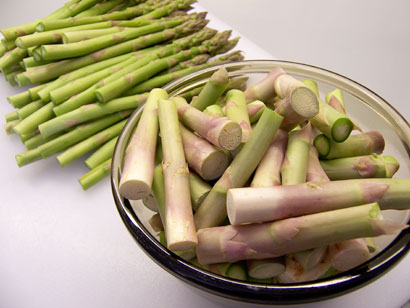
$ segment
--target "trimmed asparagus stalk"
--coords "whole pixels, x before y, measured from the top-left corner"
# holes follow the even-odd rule
[[[239,145],[242,134],[240,126],[236,122],[232,121],[225,117],[219,118],[207,115],[188,104],[182,97],[179,97],[174,99],[178,109],[179,118],[184,125],[195,131],[201,136],[213,144],[227,150],[233,150]]]
[[[308,124],[301,129],[290,132],[286,151],[280,171],[282,181],[282,185],[291,185],[298,184],[306,182],[306,178],[309,160],[309,156],[311,136],[311,126],[309,122]]]
[[[231,120],[236,122],[241,126],[242,134],[241,142],[242,144],[247,142],[252,132],[252,129],[250,123],[246,102],[245,95],[241,90],[233,89],[227,92],[226,97],[225,113],[227,117]],[[195,100],[195,105],[197,100]]]
[[[7,97],[7,101],[14,107],[17,108],[21,108],[28,104],[32,102],[31,95],[30,97],[30,93],[27,89],[26,91],[21,92]]]
[[[19,124],[14,127],[14,131],[18,134],[20,135],[29,133],[37,128],[39,124],[44,122],[54,117],[53,109],[54,105],[52,103],[48,103],[22,120]]]
[[[186,160],[189,166],[205,180],[213,180],[219,178],[223,174],[229,163],[229,157],[222,151],[220,151],[213,146],[207,141],[196,135],[180,124],[180,131],[182,138]]]
[[[221,178],[217,181],[208,195],[195,214],[195,222],[197,229],[205,228],[219,225],[224,222],[227,216],[226,205],[226,196],[228,189],[236,187],[242,187],[248,180],[256,168],[272,141],[276,133],[283,118],[272,110],[266,108],[257,124],[253,130],[251,137],[234,159],[230,165],[225,171]]]
[[[380,154],[383,152],[385,145],[384,137],[377,131],[368,131],[368,132],[357,134],[351,135],[348,139],[341,143],[334,142],[333,140],[327,139],[320,135],[315,138],[313,143],[318,151],[320,158],[324,158],[328,159],[350,157],[368,155],[375,153]]]
[[[319,90],[316,81],[309,79],[304,79],[306,80],[302,80],[303,84],[313,92],[319,99],[320,95]]]
[[[330,181],[329,177],[328,176],[320,162],[318,157],[318,153],[315,147],[311,146],[309,152],[309,157],[307,171],[306,177],[306,181],[310,182],[313,181],[322,182],[326,182]]]
[[[118,139],[118,137],[114,137],[105,143],[97,150],[85,160],[85,163],[88,168],[91,169],[95,168],[103,162],[111,158],[115,147],[115,145]]]
[[[26,118],[42,107],[46,105],[43,101],[39,100],[38,100],[31,102],[17,110],[17,112],[19,116],[20,119],[24,119]]]
[[[163,151],[163,160],[162,165],[164,177],[165,199],[165,225],[167,245],[168,248],[175,251],[193,248],[197,245],[197,238],[192,210],[189,185],[189,173],[187,164],[185,159],[182,139],[180,131],[176,104],[174,101],[160,100],[158,103],[158,111],[162,145]]]
[[[341,271],[346,271],[355,267],[365,262],[370,259],[370,254],[366,242],[365,238],[357,238],[336,243],[329,246],[329,252],[332,265],[336,270]]]
[[[273,99],[276,95],[274,84],[276,79],[281,75],[285,74],[285,72],[282,68],[278,67],[271,72],[263,79],[254,85],[247,88],[245,92],[246,98],[248,100],[258,100],[262,101],[266,103]]]
[[[126,123],[127,118],[115,124],[84,140],[69,148],[62,153],[57,156],[57,159],[61,166],[64,167],[75,160],[96,148],[101,145],[108,140],[118,136]]]
[[[319,247],[303,251],[297,252],[293,254],[294,259],[302,266],[304,270],[308,271],[311,270],[317,266],[322,262],[326,255],[328,250],[327,246],[322,246],[320,247]]]
[[[372,154],[368,155],[342,158],[327,160],[322,160],[320,163],[326,173],[331,180],[338,180],[362,178],[383,178],[387,177],[391,178],[398,169],[399,167],[399,162],[390,156],[387,157],[388,167],[387,167],[385,159],[380,155]],[[388,168],[390,172],[386,172]]]
[[[213,104],[214,105],[209,105],[209,106],[205,108],[203,112],[208,115],[215,117],[225,117],[225,115],[222,109],[219,105]]]
[[[20,123],[20,121],[18,118],[17,120],[13,120],[8,122],[6,122],[5,129],[5,131],[7,135],[11,135],[11,134],[15,133],[14,128],[16,126]]]
[[[263,187],[276,186],[281,184],[280,170],[285,154],[288,141],[288,133],[283,130],[279,129],[276,134],[272,142],[263,157],[257,168],[254,176],[250,185],[252,187]]]
[[[107,1],[97,3],[92,7],[76,15],[77,18],[81,17],[90,16],[96,16],[101,15],[107,12],[112,9],[119,4],[123,3],[125,1],[123,0],[105,0]]]
[[[208,183],[201,179],[198,175],[193,172],[190,172],[189,181],[190,187],[191,201],[193,210],[196,211],[199,207],[208,194],[211,189],[211,187]]]
[[[20,119],[19,115],[17,111],[12,111],[14,112],[11,112],[5,115],[5,117],[6,123],[11,121],[18,120]]]
[[[135,200],[147,197],[151,190],[154,168],[154,162],[158,131],[158,100],[165,99],[169,96],[163,89],[153,89],[150,93],[136,129],[127,148],[124,160],[124,165],[119,188],[120,194],[126,198]]]
[[[395,234],[409,226],[382,219],[379,207],[376,202],[346,209],[341,209],[323,213],[314,214],[267,223],[207,228],[198,231],[198,245],[196,250],[198,259],[201,264],[208,264],[224,262],[232,262],[249,259],[262,259],[281,256],[287,254],[314,248],[351,239],[369,236],[377,236],[387,234]]]
[[[13,49],[5,53],[0,59],[0,70],[3,71],[6,69],[18,64],[23,58],[27,56],[27,50],[16,47],[16,48]]]
[[[247,263],[247,271],[249,276],[256,279],[263,279],[272,278],[278,276],[285,271],[285,263],[283,257],[276,257],[278,258],[273,258],[258,260],[247,260],[246,265]]]
[[[250,122],[252,124],[257,122],[262,114],[264,109],[266,108],[266,106],[262,101],[256,100],[247,104],[247,109]]]
[[[32,132],[32,133],[36,134],[27,140],[23,142],[27,150],[31,150],[36,148],[43,144],[44,144],[62,135],[63,135],[64,132],[62,132],[58,133],[46,138],[43,138],[40,133],[36,130]],[[23,136],[26,136],[24,135],[20,136],[21,140]]]
[[[380,179],[361,179],[345,180],[325,182],[309,182],[302,184],[284,186],[230,189],[227,196],[227,206],[229,221],[234,225],[243,223],[273,221],[275,220],[327,211],[359,205],[364,203],[377,202],[383,210],[389,209],[404,210],[409,208],[410,192],[410,179]],[[250,203],[253,207],[248,207]]]
[[[341,113],[346,114],[346,110],[345,108],[343,95],[341,90],[339,89],[335,89],[327,94],[326,97],[326,102],[332,107]]]
[[[82,176],[78,180],[83,189],[86,190],[100,181],[105,177],[109,175],[111,171],[111,163],[112,159],[111,158],[109,159]]]

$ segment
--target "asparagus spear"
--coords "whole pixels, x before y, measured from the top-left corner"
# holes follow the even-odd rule
[[[195,173],[191,171],[190,170],[189,177],[190,191],[192,207],[195,212],[199,207],[208,194],[211,189],[211,186]]]
[[[94,168],[87,173],[80,177],[78,181],[84,190],[86,190],[100,181],[101,179],[110,174],[111,168],[111,163],[112,159],[111,158],[106,161],[102,163],[98,166]]]
[[[180,131],[182,138],[185,156],[189,166],[205,180],[213,180],[219,178],[223,174],[229,163],[228,156],[224,152],[217,149],[204,139],[196,135],[180,124]]]
[[[13,121],[6,122],[5,129],[6,134],[9,135],[15,133],[14,128],[15,126],[19,124],[20,120],[16,119],[18,120],[11,120]]]
[[[281,168],[287,145],[288,141],[288,133],[283,130],[279,129],[276,134],[272,142],[263,157],[257,168],[254,176],[250,185],[252,187],[263,187],[276,186],[281,184],[280,169]]]
[[[307,167],[306,181],[311,182],[311,181],[324,182],[330,181],[330,180],[319,160],[318,155],[318,153],[315,147],[311,146],[309,152],[308,169]]]
[[[303,183],[306,181],[307,169],[308,169],[309,155],[311,136],[311,124],[309,123],[300,130],[295,130],[290,133],[286,151],[282,164],[280,171],[282,181],[282,185],[291,185]]]
[[[248,180],[256,168],[270,144],[283,118],[271,110],[266,108],[257,124],[253,130],[251,137],[234,159],[230,165],[225,171],[221,178],[217,181],[208,195],[195,214],[195,222],[197,229],[220,225],[225,220],[227,215],[226,206],[226,195],[229,189],[235,187],[242,187]]]
[[[262,259],[281,256],[286,254],[309,249],[350,239],[369,236],[375,236],[398,233],[409,226],[382,219],[379,206],[375,203],[345,209],[341,209],[323,213],[314,214],[267,223],[235,226],[230,225],[222,227],[215,227],[198,230],[198,245],[196,250],[198,259],[201,264],[209,264],[223,262],[233,262],[248,259]]]
[[[241,143],[243,144],[247,142],[251,134],[252,130],[250,123],[246,102],[245,95],[241,90],[233,89],[227,92],[226,97],[225,113],[227,117],[231,120],[237,122],[241,126],[242,134]],[[197,100],[196,99],[194,103],[195,105]],[[227,84],[225,81],[225,88]],[[205,85],[204,89],[207,87]]]
[[[331,180],[338,180],[360,178],[369,178],[392,177],[399,168],[399,162],[389,155],[386,160],[383,156],[375,154],[368,155],[342,158],[321,161],[320,163],[324,170]]]
[[[281,75],[286,73],[282,68],[278,67],[271,72],[263,79],[254,85],[247,88],[245,92],[246,98],[248,100],[260,100],[266,103],[273,99],[276,95],[274,86],[275,80]]]
[[[37,129],[30,133],[25,135],[21,135],[20,138],[23,139],[23,136],[34,134],[33,136],[25,141],[24,140],[24,144],[27,150],[31,150],[36,148],[43,144],[44,144],[62,135],[63,135],[64,132],[57,133],[49,137],[43,138]]]
[[[30,94],[28,90],[21,92],[7,97],[7,101],[14,107],[16,108],[20,108],[28,104],[33,101],[32,100]]]
[[[224,117],[225,115],[222,109],[219,105],[213,104],[214,105],[210,105],[203,110],[204,113],[211,116],[218,117]]]
[[[57,156],[57,159],[61,166],[64,167],[70,163],[94,149],[101,145],[108,140],[118,136],[126,123],[127,118],[115,124],[80,142],[69,148]]]
[[[11,112],[5,115],[5,119],[7,123],[8,122],[15,120],[19,120],[20,119],[17,111],[12,111],[14,112]]]
[[[371,202],[378,202],[380,206],[383,210],[389,209],[404,210],[409,208],[410,192],[410,179],[388,179],[380,178],[378,179],[361,179],[345,180],[325,182],[309,182],[302,184],[285,186],[244,188],[230,189],[227,196],[227,209],[230,222],[235,225],[250,222],[260,222],[269,221],[349,207]],[[248,204],[252,204],[251,209]]]
[[[184,125],[195,131],[201,136],[218,147],[228,150],[233,150],[239,145],[241,138],[241,130],[239,124],[230,120],[225,117],[221,118],[213,117],[205,114],[188,104],[181,96],[175,99],[178,110],[179,118]]]
[[[18,64],[26,55],[27,57],[27,50],[17,47],[5,53],[0,59],[0,70],[3,71],[6,69]]]
[[[157,141],[158,129],[158,100],[165,99],[169,96],[163,89],[155,89],[150,92],[139,122],[126,151],[123,170],[119,187],[120,194],[128,199],[143,199],[150,193],[154,169],[154,164],[155,150]]]
[[[174,101],[160,100],[158,103],[158,111],[162,145],[163,151],[163,160],[162,165],[164,177],[165,199],[165,225],[167,245],[168,248],[175,251],[193,248],[197,245],[197,239],[192,211],[189,187],[189,173],[183,150],[182,139],[179,129],[179,123],[178,119],[177,108]]]
[[[123,3],[125,1],[123,0],[105,0],[107,1],[97,3],[92,7],[87,10],[80,13],[76,15],[77,18],[81,17],[90,16],[96,16],[101,15],[107,12],[112,9],[119,4]]]
[[[329,246],[329,252],[332,265],[336,270],[341,271],[346,271],[355,267],[365,262],[370,259],[370,254],[366,242],[365,238],[357,238],[336,243]]]
[[[45,105],[45,103],[44,102],[40,100],[36,100],[36,101],[31,102],[17,110],[17,112],[19,116],[19,118],[23,120]]]
[[[336,89],[333,91],[329,92],[326,96],[326,102],[332,107],[341,113],[346,114],[346,110],[345,108],[343,95],[341,90],[340,89]]]
[[[252,124],[257,122],[262,114],[266,106],[262,101],[256,100],[247,104],[247,109],[250,122]]]
[[[39,123],[42,123],[54,117],[53,109],[54,105],[52,103],[48,103],[39,109],[28,116],[17,125],[14,127],[14,131],[20,135],[29,133],[34,130],[38,127]]]

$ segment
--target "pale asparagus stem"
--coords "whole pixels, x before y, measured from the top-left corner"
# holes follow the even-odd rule
[[[329,246],[329,252],[332,265],[336,270],[341,271],[346,271],[355,267],[365,262],[370,259],[370,253],[367,246],[365,238],[357,238],[336,243]]]
[[[262,101],[256,100],[247,104],[247,108],[249,119],[251,124],[256,123],[259,119],[263,112],[266,107],[264,103]]]
[[[78,179],[79,182],[83,189],[86,190],[97,183],[105,177],[109,175],[111,170],[111,163],[112,159],[111,158],[106,161],[91,170]]]
[[[178,111],[179,118],[183,124],[194,131],[213,144],[227,150],[233,150],[240,144],[242,133],[241,129],[238,123],[232,121],[225,117],[219,118],[210,116],[189,105],[182,97],[176,97],[175,101]]]
[[[274,84],[275,80],[281,75],[286,73],[282,68],[278,67],[271,72],[263,79],[256,84],[249,87],[245,90],[246,99],[251,101],[256,100],[260,100],[266,103],[273,99],[276,95]]]
[[[325,182],[309,182],[302,184],[284,186],[230,189],[227,196],[227,207],[229,219],[232,224],[237,224],[251,222],[262,222],[275,220],[349,207],[372,202],[378,202],[382,210],[390,209],[403,210],[410,208],[410,179],[374,179],[361,179],[345,180]],[[252,203],[252,207],[248,206]]]
[[[333,275],[338,272],[332,268],[330,259],[329,254],[326,254],[321,262],[315,267],[307,271],[298,261],[296,261],[293,257],[289,255],[285,257],[286,268],[284,272],[278,278],[279,282],[284,284],[293,283],[298,283],[311,281],[319,279],[325,277],[331,271]]]
[[[280,170],[285,154],[288,141],[288,134],[286,131],[279,129],[276,134],[273,140],[257,168],[254,176],[250,185],[252,187],[263,187],[276,186],[281,184]]]
[[[375,154],[361,156],[341,158],[320,161],[320,163],[330,180],[338,180],[362,178],[391,178],[399,168],[399,161],[390,156],[385,157]]]
[[[190,194],[188,166],[185,159],[182,139],[179,127],[177,108],[174,101],[164,100],[159,100],[158,105],[158,111],[162,145],[163,151],[163,159],[162,166],[164,178],[165,200],[165,225],[167,246],[170,250],[177,251],[194,248],[197,244],[197,238],[193,216]]]
[[[341,143],[335,142],[332,140],[321,137],[322,135],[316,136],[313,142],[314,145],[318,151],[320,158],[324,158],[328,159],[350,157],[358,156],[369,155],[373,153],[380,154],[383,152],[385,145],[384,137],[377,131],[370,131],[366,132],[352,135],[343,142]]]
[[[229,157],[222,151],[220,151],[213,146],[206,140],[196,135],[180,124],[180,130],[182,138],[185,156],[187,162],[190,168],[200,175],[205,180],[213,180],[219,178],[223,174],[229,163]]]
[[[249,276],[256,279],[263,279],[272,278],[278,276],[285,271],[285,266],[284,257],[276,257],[278,258],[273,258],[258,260],[247,260],[246,265],[247,263],[247,271]]]
[[[196,250],[198,259],[201,264],[208,264],[224,262],[232,262],[249,259],[262,259],[281,256],[287,254],[323,246],[351,239],[369,236],[373,237],[388,234],[394,234],[408,227],[408,225],[400,224],[393,221],[383,220],[377,202],[364,205],[298,217],[260,224],[232,225],[202,229],[198,231],[198,245]]]
[[[124,160],[124,165],[119,187],[120,194],[126,198],[135,200],[147,197],[151,190],[154,166],[155,149],[156,147],[158,131],[158,100],[165,99],[169,96],[163,89],[153,89],[150,93],[148,97],[142,113],[141,118],[127,148]]]
[[[233,89],[227,92],[226,97],[225,113],[228,118],[233,121],[237,123],[241,126],[242,134],[241,142],[242,144],[247,142],[252,132],[252,129],[250,123],[247,107],[244,91]]]
[[[327,246],[323,246],[319,247],[294,253],[293,257],[297,260],[300,265],[307,271],[312,269],[321,263],[327,253]]]
[[[223,65],[221,68],[214,73],[212,75],[203,88],[194,103],[191,103],[191,106],[200,110],[204,110],[206,107],[215,103],[225,90],[229,82],[228,73]]]
[[[316,148],[312,146],[311,145],[309,152],[309,158],[306,177],[306,181],[310,182],[313,181],[322,182],[326,182],[330,181],[330,180],[319,160],[318,154]]]
[[[214,104],[206,107],[203,112],[208,115],[215,117],[224,117],[225,115],[222,109],[219,105]]]
[[[298,184],[306,182],[306,178],[308,166],[309,158],[309,154],[311,138],[311,126],[310,122],[300,130],[295,130],[289,133],[289,138],[286,151],[280,171],[282,181],[282,185],[291,185]]]
[[[293,130],[296,126],[317,115],[319,111],[319,102],[314,92],[306,87],[300,87],[295,89],[286,97],[280,101],[275,104],[275,111],[280,114],[284,117],[281,128],[287,131]]]
[[[266,108],[263,113],[260,119],[253,130],[251,137],[234,159],[230,165],[225,171],[221,178],[217,181],[208,195],[195,214],[195,222],[197,229],[216,226],[222,224],[225,220],[227,216],[226,205],[226,195],[229,189],[231,188],[244,186],[251,176],[271,143],[283,119],[282,117],[270,109]]]
[[[211,189],[211,188],[210,184],[209,184],[203,180],[196,174],[194,172],[190,172],[189,181],[190,187],[191,201],[193,210],[196,211],[199,207],[208,194]]]
[[[112,156],[118,137],[114,137],[108,141],[104,144],[97,150],[85,160],[85,162],[86,166],[90,169],[92,169],[96,167],[105,161],[112,157]]]

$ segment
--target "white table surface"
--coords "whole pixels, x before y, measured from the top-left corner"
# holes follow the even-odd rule
[[[122,307],[223,307],[228,306],[206,297],[186,286],[151,261],[136,244],[125,228],[115,208],[108,179],[84,193],[76,180],[88,170],[80,161],[62,169],[53,157],[18,169],[13,156],[25,150],[16,136],[8,136],[0,130],[0,183],[2,198],[0,205],[0,308],[97,307],[101,308]],[[244,50],[247,58],[275,58],[317,65],[340,73],[367,86],[386,99],[408,119],[410,118],[409,85],[410,57],[410,2],[405,0],[398,1],[337,1],[201,0],[200,4],[214,16],[253,42],[244,39],[238,47]],[[410,299],[410,256],[408,255],[400,264],[372,284],[350,294],[316,304],[305,305],[299,307],[368,307],[391,308],[400,307]],[[1,0],[0,5],[0,28],[31,21],[59,7],[64,0],[19,0],[9,1]],[[4,80],[0,80],[0,114],[4,115],[13,110],[4,98],[21,90],[9,86]],[[218,23],[215,27],[225,27]]]

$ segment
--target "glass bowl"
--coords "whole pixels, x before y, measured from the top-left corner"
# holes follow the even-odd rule
[[[144,206],[141,201],[130,201],[120,196],[118,189],[126,146],[141,114],[141,106],[131,117],[124,128],[118,140],[114,153],[112,164],[111,182],[114,199],[121,218],[132,236],[145,252],[159,265],[173,275],[190,285],[219,296],[242,302],[265,304],[289,304],[313,302],[338,296],[364,286],[388,271],[402,259],[410,248],[410,230],[407,229],[395,236],[385,236],[375,239],[378,249],[370,260],[348,271],[327,278],[305,283],[283,284],[265,284],[242,282],[217,275],[197,267],[174,254],[161,244],[148,222],[153,213]],[[347,111],[349,115],[364,131],[376,129],[382,133],[386,141],[385,154],[393,156],[402,164],[395,178],[410,178],[410,125],[389,103],[372,91],[356,82],[339,74],[314,66],[293,62],[269,60],[259,60],[257,61],[244,61],[224,65],[231,78],[248,77],[248,85],[254,84],[277,66],[281,67],[288,73],[299,79],[312,79],[317,82],[322,95],[338,88],[343,91]],[[214,66],[186,76],[169,84],[165,88],[172,97],[183,93],[204,84],[220,66]],[[409,212],[383,211],[384,217],[403,223],[409,223]]]

